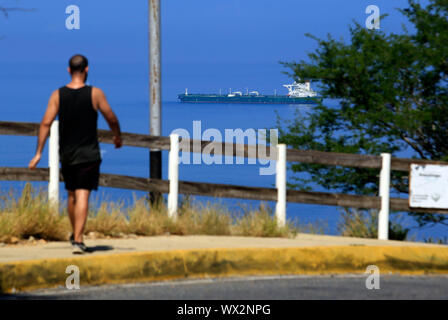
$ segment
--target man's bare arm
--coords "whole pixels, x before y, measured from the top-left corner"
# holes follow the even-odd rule
[[[29,164],[29,168],[32,170],[36,168],[37,165],[41,158],[42,152],[49,134],[51,126],[58,113],[59,109],[59,90],[55,90],[50,97],[46,111],[42,120],[40,124],[38,136],[38,141],[35,155]]]
[[[114,143],[116,148],[120,148],[122,146],[121,133],[119,122],[117,117],[110,106],[104,93],[101,89],[97,88],[93,88],[92,97],[93,95],[93,102],[96,109],[99,110],[104,117],[114,135]]]

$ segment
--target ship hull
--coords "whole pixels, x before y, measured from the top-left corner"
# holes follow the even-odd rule
[[[250,96],[246,95],[230,97],[226,95],[216,95],[194,94],[179,94],[178,97],[181,102],[188,103],[222,103],[261,104],[317,104],[322,101],[322,97],[291,97],[287,96],[267,95]]]

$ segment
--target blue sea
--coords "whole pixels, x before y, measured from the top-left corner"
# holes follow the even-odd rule
[[[176,129],[181,128],[193,133],[193,121],[201,121],[202,133],[207,129],[217,129],[224,136],[224,129],[269,129],[278,127],[277,116],[284,120],[292,120],[297,112],[313,111],[311,106],[295,105],[186,104],[177,101],[177,94],[188,88],[189,93],[229,91],[230,87],[234,91],[258,90],[263,93],[272,94],[276,88],[278,94],[285,94],[286,90],[281,85],[291,82],[279,64],[270,62],[255,62],[251,64],[243,64],[236,62],[206,63],[185,63],[177,61],[165,61],[162,67],[163,102],[162,109],[162,133],[166,136]],[[0,64],[0,89],[1,113],[0,120],[9,121],[40,122],[51,92],[69,81],[64,61],[56,63],[13,62]],[[100,87],[104,90],[121,123],[122,132],[149,134],[148,69],[147,63],[129,63],[125,64],[95,64],[90,67],[89,84]],[[180,180],[262,187],[274,187],[275,175],[263,176],[259,174],[260,164],[248,164],[246,159],[244,164],[221,165],[183,164],[179,167]],[[141,148],[126,147],[116,150],[112,145],[101,144],[103,160],[101,172],[142,177],[149,177],[149,151]],[[338,234],[337,225],[340,219],[340,209],[336,207],[299,204],[287,204],[287,217],[305,223],[317,223],[325,225],[326,234]],[[33,155],[36,144],[36,137],[0,136],[0,167],[10,166],[25,167]],[[411,228],[410,237],[420,240],[429,237],[441,238],[447,236],[447,227],[441,225],[418,230],[413,219],[404,214],[401,223]],[[132,201],[134,193],[137,197],[145,196],[145,192],[138,192],[101,187],[94,196],[98,199]],[[242,206],[258,207],[259,201],[232,199],[214,199],[206,197],[195,197],[199,201],[221,202],[235,210]],[[23,187],[24,182],[0,182],[1,192],[6,192],[12,188],[18,191]],[[168,153],[163,152],[163,178],[167,179],[167,165]],[[47,167],[47,147],[39,167]],[[102,117],[99,122],[99,128],[108,129]],[[33,183],[37,187],[45,187],[47,183]],[[288,170],[288,180],[295,176]],[[316,187],[315,191],[325,191]]]

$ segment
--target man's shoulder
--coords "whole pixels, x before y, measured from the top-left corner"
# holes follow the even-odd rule
[[[103,90],[101,88],[93,86],[91,86],[92,93],[98,94],[99,93],[103,93]]]
[[[92,97],[95,98],[100,98],[104,96],[105,95],[102,89],[101,89],[97,87],[91,86],[92,92]]]
[[[60,87],[62,88],[59,88],[55,90],[51,93],[50,99],[54,99],[59,97],[59,94],[60,90],[64,87]]]

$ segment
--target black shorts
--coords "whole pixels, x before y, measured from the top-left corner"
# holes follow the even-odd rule
[[[62,165],[61,171],[64,179],[65,185],[66,190],[73,191],[77,189],[97,190],[99,181],[99,172],[101,161],[83,163],[72,165]]]

